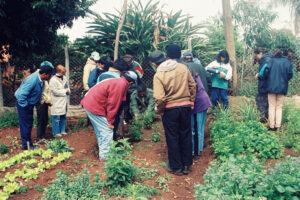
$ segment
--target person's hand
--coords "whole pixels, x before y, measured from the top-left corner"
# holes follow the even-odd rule
[[[195,109],[194,108],[194,102],[191,102],[191,110]]]
[[[110,129],[114,129],[114,125],[109,124],[108,127]]]
[[[225,73],[224,72],[220,72],[220,78],[225,78]]]
[[[218,69],[218,67],[216,66],[211,67],[214,69]]]
[[[254,76],[258,79],[259,78],[259,74],[258,73]]]

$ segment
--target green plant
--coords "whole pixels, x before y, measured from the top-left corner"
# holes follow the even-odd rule
[[[60,140],[55,139],[51,141],[46,141],[46,146],[47,148],[52,150],[55,153],[69,152],[73,152],[74,149],[70,147],[69,148],[67,141],[66,141],[62,139]]]
[[[73,133],[83,129],[87,128],[88,124],[89,123],[87,123],[85,118],[80,118],[73,128],[72,127],[71,133]]]
[[[254,101],[251,100],[250,102],[244,102],[239,108],[239,114],[244,122],[251,121],[259,121],[260,117],[261,118],[260,114],[255,105]]]
[[[163,175],[165,176],[160,176],[156,179],[156,183],[158,184],[159,189],[163,190],[164,192],[168,192],[169,190],[169,183],[171,182],[172,178],[172,177],[167,174]]]
[[[245,96],[249,98],[254,97],[257,93],[257,82],[251,81],[253,82],[248,81],[250,82],[245,82],[241,85],[242,84],[239,84],[238,93],[239,96]]]
[[[155,124],[151,127],[155,130],[154,131],[152,134],[152,140],[153,142],[157,142],[160,141],[160,138],[159,125]]]
[[[113,188],[110,190],[109,191],[109,195],[114,195],[120,197],[132,197],[127,199],[130,199],[145,200],[150,199],[154,195],[160,195],[160,192],[157,190],[152,186],[137,185],[133,184],[129,184],[125,187],[119,187]]]
[[[18,113],[15,111],[7,111],[3,113],[0,118],[0,129],[7,127],[13,126],[17,127],[19,126],[19,122]]]
[[[81,173],[76,176],[72,175],[70,176],[63,172],[58,172],[57,177],[53,182],[53,184],[44,189],[44,194],[42,198],[44,200],[50,200],[54,199],[58,200],[73,199],[82,199],[80,200],[89,199],[105,199],[103,195],[100,190],[102,189],[102,185],[100,181],[99,173],[97,173],[93,183],[91,182],[91,178],[89,173],[86,168],[83,173]]]
[[[280,139],[281,142],[283,146],[288,148],[292,148],[295,153],[300,153],[299,148],[300,140],[300,136],[299,134],[287,133],[289,132],[285,133],[284,131],[276,133],[279,135]]]
[[[7,144],[1,143],[0,144],[0,153],[1,155],[7,153],[9,150],[9,146]]]
[[[107,159],[104,166],[106,177],[107,175],[107,180],[105,184],[109,189],[119,187],[123,187],[133,182],[137,177],[137,170],[133,165],[132,161],[129,158],[132,152],[131,146],[130,145],[126,139],[122,139],[117,142],[112,142],[110,150],[107,154]]]
[[[143,168],[139,168],[137,174],[137,178],[139,182],[144,182],[146,180],[154,178],[158,173],[158,169],[153,169],[147,168],[141,167]]]
[[[144,112],[142,115],[143,122],[146,129],[150,129],[151,127],[151,125],[154,119],[155,115],[156,114],[152,111],[153,112],[147,111],[149,112]]]
[[[35,185],[35,189],[40,192],[44,192],[44,187],[40,185]]]
[[[143,122],[138,120],[136,120],[134,119],[131,124],[129,129],[131,134],[131,137],[133,141],[141,141],[142,137],[141,130],[143,126]]]

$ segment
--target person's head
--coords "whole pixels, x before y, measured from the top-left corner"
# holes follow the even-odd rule
[[[90,58],[92,60],[96,62],[100,59],[100,56],[98,52],[95,51],[91,53]]]
[[[126,53],[123,57],[123,59],[128,65],[129,67],[133,61],[133,56],[127,53],[127,55]]]
[[[141,83],[137,86],[137,91],[139,96],[141,97],[145,97],[146,95],[147,88],[145,84]]]
[[[123,60],[125,59],[117,59],[113,64],[113,68],[114,68],[120,71],[120,72],[127,71],[128,69],[128,65],[126,61]]]
[[[183,53],[183,60],[187,62],[192,61],[193,61],[193,57],[194,59],[193,54],[191,51],[187,51]]]
[[[217,62],[221,63],[222,62],[226,64],[229,62],[229,55],[227,51],[225,50],[221,50],[223,51],[220,51],[217,57]]]
[[[41,80],[48,80],[52,77],[51,76],[55,74],[54,66],[53,66],[51,62],[47,61],[45,61],[41,63],[39,73]]]
[[[159,50],[156,50],[152,52],[149,56],[149,58],[153,65],[157,68],[162,62],[166,61],[166,58],[163,52]]]
[[[283,57],[283,51],[281,49],[277,48],[277,50],[276,48],[273,54],[274,59],[275,58],[279,58]]]
[[[101,59],[97,61],[97,66],[99,69],[103,69],[104,67],[107,63],[106,59],[102,57],[103,58],[99,58]]]
[[[136,73],[132,71],[125,71],[127,72],[123,72],[121,75],[121,77],[124,77],[130,84],[131,85],[135,83],[136,83],[138,78]]]
[[[171,44],[166,47],[167,57],[171,59],[180,59],[181,55],[181,47],[175,44]]]
[[[254,52],[256,60],[258,60],[258,61],[262,58],[263,54],[267,53],[269,51],[265,48],[259,47],[255,49]]]
[[[66,68],[62,65],[57,65],[56,68],[56,73],[60,75],[60,76],[64,76],[66,73]]]

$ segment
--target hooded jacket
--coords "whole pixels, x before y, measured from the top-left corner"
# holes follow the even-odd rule
[[[265,53],[265,55],[264,53],[259,61],[259,72],[261,71],[263,67],[265,67],[270,64],[270,62],[272,55],[271,53]],[[262,78],[259,75],[258,80],[258,93],[264,94],[267,93],[267,80]]]
[[[178,106],[191,105],[195,101],[196,91],[196,84],[188,68],[183,64],[176,62],[175,60],[169,59],[159,65],[153,79],[153,95],[156,101],[157,108],[159,113],[163,113],[165,108],[177,107]]]
[[[96,62],[92,60],[89,57],[88,59],[85,66],[84,65],[83,78],[83,86],[85,91],[88,91],[90,89],[88,85],[88,81],[91,71],[96,68]]]
[[[105,80],[99,83],[89,90],[81,102],[81,105],[87,110],[93,114],[103,116],[107,118],[108,123],[112,125],[114,123],[115,117],[121,104],[121,102],[126,100],[127,91],[130,85],[128,81],[123,77],[118,78],[114,78]]]

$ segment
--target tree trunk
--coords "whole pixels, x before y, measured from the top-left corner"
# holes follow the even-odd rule
[[[235,49],[234,36],[234,32],[232,22],[232,13],[230,4],[230,0],[222,0],[223,8],[224,24],[224,28],[226,44],[226,50],[228,51],[230,58],[230,62],[232,67],[233,81],[233,95],[237,95],[237,66]]]
[[[3,104],[4,100],[3,97],[2,82],[2,72],[1,61],[0,63],[0,108],[4,106],[4,102]]]
[[[300,24],[300,13],[298,13],[298,10],[296,6],[295,12],[294,23],[294,27],[295,35],[296,37],[300,37],[299,32],[300,26],[299,28]],[[299,6],[300,8],[300,5]]]
[[[115,45],[114,52],[114,59],[115,61],[118,57],[119,41],[120,37],[120,33],[125,19],[127,8],[127,0],[124,0],[122,11],[121,17],[118,27],[116,35]]]
[[[69,54],[67,44],[64,48],[65,58],[65,63],[66,73],[67,83],[70,88],[69,78],[70,76],[69,58]],[[69,106],[70,104],[70,95],[67,96],[67,102]]]

